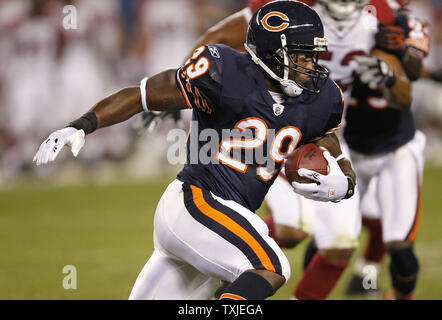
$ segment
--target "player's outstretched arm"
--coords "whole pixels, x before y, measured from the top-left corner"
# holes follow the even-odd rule
[[[176,86],[175,81],[176,70],[167,70],[142,81],[141,87],[131,87],[125,88],[105,98],[92,107],[88,112],[78,119],[70,123],[64,128],[54,132],[42,143],[33,160],[37,165],[44,164],[55,160],[60,151],[65,145],[69,146],[74,156],[77,156],[85,141],[85,135],[92,133],[97,129],[116,124],[127,120],[143,110],[172,111],[185,108],[186,104],[184,99],[181,93]]]

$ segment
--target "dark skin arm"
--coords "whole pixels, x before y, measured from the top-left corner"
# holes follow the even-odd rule
[[[410,81],[414,81],[418,80],[423,70],[423,65],[422,58],[417,54],[411,52],[407,50],[401,61],[405,72]]]
[[[143,111],[139,87],[128,87],[98,102],[90,111],[96,114],[98,121],[98,128],[110,126],[127,120],[136,114]],[[175,111],[185,108],[186,103],[181,93],[175,85],[175,76],[176,70],[171,69],[150,77],[146,84],[147,104],[150,110],[159,111]],[[326,148],[332,156],[337,157],[342,153],[337,136],[333,133],[325,136],[316,142],[317,145]],[[338,163],[345,174],[350,174],[356,182],[356,176],[349,161],[345,159],[341,159]]]
[[[397,72],[393,72],[395,73],[396,81],[392,87],[388,89],[387,88],[383,89],[384,96],[392,107],[399,109],[407,109],[411,107],[411,90],[410,83],[407,77],[401,73]]]
[[[376,49],[372,51],[372,55],[381,58],[391,68],[394,73],[395,77],[395,82],[391,88],[382,88],[383,94],[390,106],[399,109],[405,109],[410,108],[411,104],[411,85],[409,80],[399,59],[395,56],[382,50]]]
[[[207,30],[197,41],[195,45],[193,50],[187,56],[185,60],[189,58],[192,54],[195,49],[203,45],[210,44],[214,44],[219,43],[224,44],[233,48],[237,48],[242,47],[245,41],[246,36],[247,32],[248,24],[246,20],[242,11],[233,14],[222,20],[214,26]]]
[[[109,96],[97,103],[90,111],[95,113],[98,120],[98,128],[107,127],[127,120],[136,114],[143,111],[141,99],[141,95],[139,87],[129,87],[121,90],[116,93]],[[147,98],[146,99],[149,110],[160,111],[174,111],[186,108],[186,103],[181,93],[175,85],[175,78],[176,70],[172,69],[160,73],[149,78],[147,82],[146,89]]]
[[[315,142],[318,146],[326,148],[330,153],[333,157],[337,158],[342,153],[339,140],[335,133],[326,135],[319,140]],[[356,175],[353,169],[349,160],[345,158],[338,160],[339,166],[345,175],[350,175],[353,179],[356,184]]]

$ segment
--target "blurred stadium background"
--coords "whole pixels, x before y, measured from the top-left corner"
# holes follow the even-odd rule
[[[139,272],[152,251],[152,225],[155,206],[166,186],[182,167],[168,164],[165,156],[168,144],[165,136],[174,123],[165,123],[155,135],[140,134],[140,120],[137,116],[124,124],[102,130],[88,137],[86,145],[76,160],[64,149],[56,163],[37,168],[31,161],[40,144],[49,134],[82,114],[103,97],[124,86],[135,85],[145,76],[153,74],[166,68],[179,66],[199,35],[218,21],[245,6],[247,0],[81,0],[73,1],[51,0],[0,0],[0,299],[126,299]],[[427,134],[426,163],[423,192],[423,212],[416,246],[421,268],[416,295],[416,299],[442,299],[442,292],[442,192],[442,85],[420,79],[413,88],[416,125]],[[442,1],[411,0],[410,8],[414,13],[430,22],[432,41],[430,56],[424,61],[427,69],[441,68],[442,32],[441,18]],[[289,299],[301,272],[304,245],[286,252],[292,264],[292,279],[272,299]],[[75,5],[79,29],[65,30],[62,25],[64,15],[62,10],[65,5]],[[63,290],[64,265],[74,265],[77,269],[78,281],[76,290]],[[350,275],[350,266],[331,295],[330,299],[347,299],[343,289]],[[380,289],[390,289],[387,258],[377,281]],[[367,236],[364,231],[361,238],[363,244]]]

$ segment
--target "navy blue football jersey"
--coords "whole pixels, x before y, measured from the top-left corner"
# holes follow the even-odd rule
[[[302,144],[311,142],[333,132],[341,125],[343,107],[343,98],[339,88],[332,80],[325,80],[320,94],[311,94],[306,92],[295,98],[288,98],[282,105],[275,102],[265,84],[263,71],[246,55],[224,45],[209,45],[198,48],[191,58],[176,73],[176,82],[184,97],[189,108],[193,109],[193,118],[187,144],[187,162],[177,178],[185,183],[195,185],[227,200],[233,200],[253,211],[259,208],[267,192],[280,170],[286,155]]]
[[[346,111],[346,125],[344,131],[344,137],[351,149],[364,154],[378,154],[393,151],[405,144],[413,138],[415,133],[415,128],[412,113],[410,109],[396,109],[389,107],[381,91],[371,90],[365,85],[356,79],[352,91],[352,97],[355,102],[350,104]]]

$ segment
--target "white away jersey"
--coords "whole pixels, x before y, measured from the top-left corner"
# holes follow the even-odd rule
[[[320,55],[320,63],[330,70],[330,76],[341,88],[344,94],[345,99],[348,103],[350,97],[351,87],[354,78],[353,73],[357,67],[357,63],[351,59],[357,55],[369,55],[375,45],[375,35],[378,30],[378,25],[377,18],[365,9],[360,12],[354,12],[350,19],[340,22],[333,19],[327,14],[321,5],[315,4],[313,7],[320,16],[324,26],[324,30],[328,43],[328,52]]]

